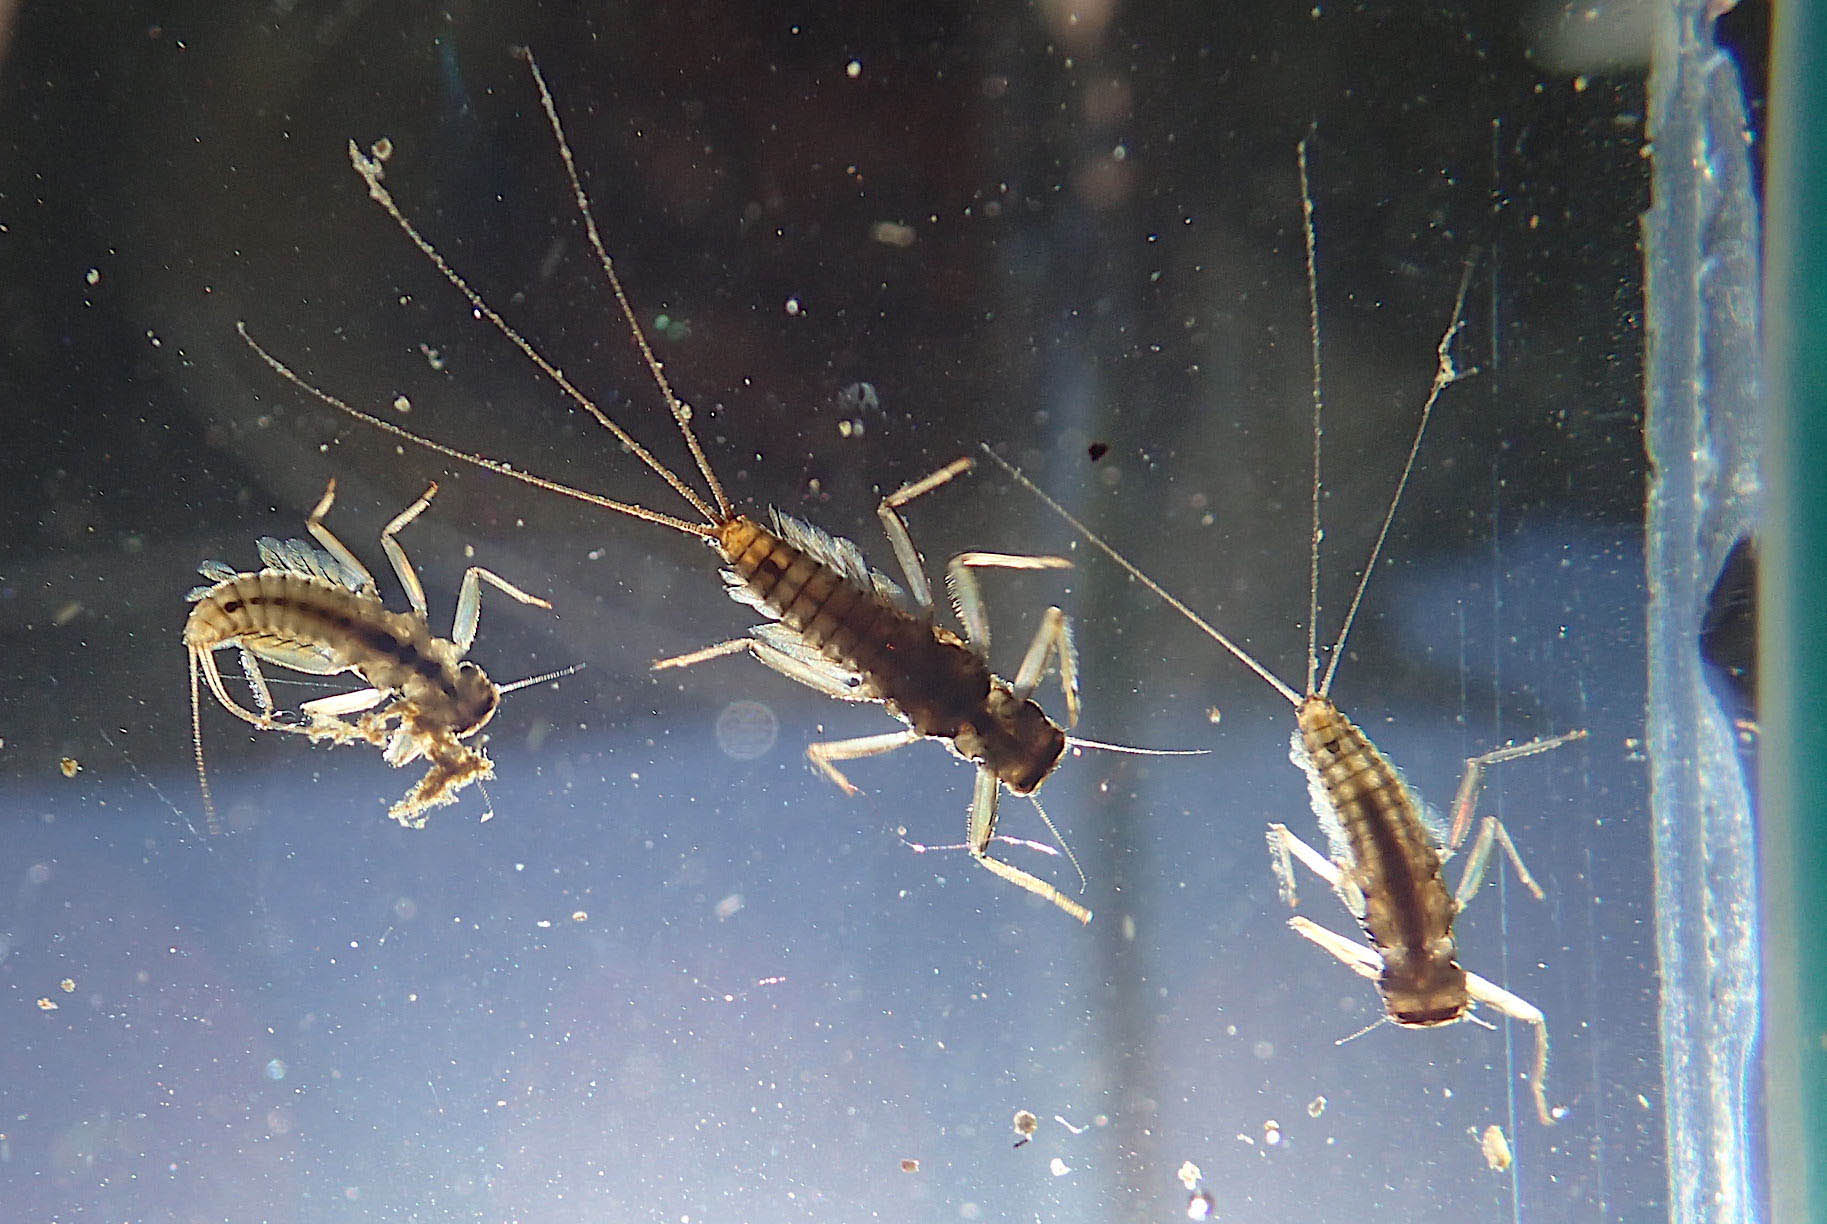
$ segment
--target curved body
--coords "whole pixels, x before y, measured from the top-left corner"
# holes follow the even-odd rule
[[[376,598],[311,575],[269,569],[237,574],[206,590],[191,610],[183,634],[186,647],[195,653],[240,646],[264,661],[313,674],[356,673],[372,687],[412,706],[421,728],[440,727],[460,738],[472,735],[491,719],[499,703],[498,693],[477,665],[464,663],[455,644],[432,634],[424,618],[389,610]]]
[[[323,523],[336,495],[333,479],[306,523],[322,550],[305,541],[259,540],[264,569],[240,573],[219,562],[206,562],[199,571],[213,583],[193,590],[183,638],[189,658],[193,732],[200,785],[211,829],[217,825],[201,749],[199,679],[225,709],[261,730],[288,732],[340,744],[359,740],[382,748],[388,764],[398,767],[423,757],[431,764],[427,773],[389,812],[405,827],[424,827],[427,809],[453,802],[463,786],[493,776],[493,765],[483,752],[462,742],[485,726],[497,710],[502,692],[477,665],[463,658],[476,633],[482,581],[534,606],[551,607],[478,566],[466,572],[458,600],[452,639],[436,636],[430,629],[423,588],[395,535],[429,506],[436,484],[386,526],[380,538],[412,605],[411,612],[392,612],[381,603],[372,575]],[[313,700],[301,706],[304,722],[283,717],[276,709],[260,667],[262,662],[321,677],[351,672],[367,682],[368,688]],[[216,651],[238,649],[259,711],[249,710],[229,694],[217,665]]]

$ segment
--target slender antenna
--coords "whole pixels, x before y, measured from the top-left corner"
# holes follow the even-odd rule
[[[421,447],[548,491],[705,539],[716,539],[714,527],[694,523],[643,507],[579,490],[517,469],[508,464],[431,440],[352,406],[309,383],[264,349],[249,333],[244,322],[237,321],[237,330],[249,347],[276,373],[321,402],[354,418]]]
[[[983,451],[1007,473],[1069,524],[1080,536],[1104,553],[1139,582],[1210,637],[1298,708],[1302,699],[1292,688],[1269,671],[1248,653],[1146,574],[1035,484],[1018,469],[986,444],[982,444]]]
[[[1383,1014],[1362,1028],[1342,1038],[1335,1039],[1334,1043],[1335,1047],[1342,1046],[1358,1039],[1372,1032],[1386,1023],[1394,1023],[1387,1014]]]
[[[1104,742],[1066,735],[1066,743],[1073,747],[1107,751],[1126,754],[1150,756],[1185,756],[1209,754],[1211,750],[1201,749],[1152,749]]]
[[[527,63],[536,85],[589,238],[633,337],[686,442],[689,449],[717,504],[719,521],[733,517],[732,508],[702,449],[691,423],[692,411],[676,394],[653,351],[644,330],[639,322],[600,234],[588,197],[582,186],[573,155],[551,94],[530,48],[519,48],[515,53]],[[598,413],[599,420],[608,421]]]
[[[1456,368],[1451,353],[1451,346],[1463,325],[1463,308],[1476,258],[1476,254],[1465,262],[1450,321],[1437,347],[1437,368],[1403,467],[1368,560],[1361,574],[1318,692],[1322,697],[1328,694],[1349,633],[1413,469],[1431,413],[1439,397],[1447,387],[1478,372],[1476,366],[1461,372]]]
[[[478,294],[414,226],[381,183],[384,171],[380,158],[366,156],[352,139],[348,147],[352,165],[368,185],[370,195],[390,216],[445,278],[465,296],[478,316],[489,322],[532,361],[542,372],[710,522],[728,520],[727,505],[721,519],[702,498],[589,399]]]
[[[1088,886],[1088,879],[1074,853],[1035,796],[1029,794],[1028,798],[1058,845],[1075,869],[1080,878],[1080,893]]]
[[[1317,627],[1321,535],[1320,506],[1321,500],[1322,368],[1319,312],[1317,294],[1317,263],[1313,197],[1310,189],[1307,153],[1311,131],[1297,145],[1297,159],[1301,194],[1309,311],[1311,353],[1312,443],[1312,479],[1310,533],[1309,602],[1307,633],[1306,692],[1314,693],[1317,668]]]
[[[570,676],[584,669],[588,664],[580,663],[539,675],[525,678],[508,684],[497,686],[498,694],[506,694],[517,690]]]

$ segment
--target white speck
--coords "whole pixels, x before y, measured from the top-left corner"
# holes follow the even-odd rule
[[[854,79],[860,77],[862,70],[862,66],[859,60],[852,59],[846,66],[846,73],[849,78]]]
[[[1050,1162],[1049,1168],[1052,1175],[1056,1177],[1066,1176],[1073,1171],[1062,1159],[1056,1156]]]
[[[796,296],[788,299],[785,304],[785,311],[790,316],[797,316],[800,312],[800,303]]]
[[[102,275],[98,268],[92,268],[87,271],[85,278],[87,284],[91,286],[98,285],[102,278]]]

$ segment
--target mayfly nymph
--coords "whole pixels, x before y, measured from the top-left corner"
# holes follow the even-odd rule
[[[462,787],[493,776],[493,764],[480,748],[465,743],[493,717],[503,693],[521,685],[497,687],[477,664],[464,659],[476,635],[483,581],[525,604],[548,609],[552,606],[481,567],[468,568],[460,589],[451,639],[436,637],[430,629],[424,590],[396,535],[427,508],[438,487],[434,484],[383,529],[380,539],[411,605],[411,612],[391,612],[381,602],[373,576],[323,522],[336,496],[333,478],[305,524],[321,549],[306,541],[264,538],[256,542],[264,568],[246,573],[214,560],[199,567],[211,584],[190,591],[191,611],[182,634],[189,657],[193,742],[206,815],[212,830],[218,825],[202,754],[199,677],[225,709],[260,730],[287,732],[337,744],[361,741],[380,747],[388,764],[399,767],[424,758],[429,771],[388,813],[406,827],[424,827],[428,809],[453,802]],[[276,709],[261,662],[316,676],[354,673],[369,687],[304,702],[296,716]],[[229,693],[217,664],[216,651],[237,649],[258,710],[250,710]]]
[[[971,459],[960,459],[887,495],[877,511],[906,579],[906,607],[899,585],[869,567],[857,546],[777,511],[765,522],[735,511],[698,441],[689,406],[677,395],[647,340],[598,229],[549,90],[530,53],[522,51],[539,93],[586,234],[637,349],[686,444],[709,495],[701,495],[614,421],[474,291],[406,217],[383,184],[382,158],[349,144],[350,159],[374,199],[483,318],[692,508],[699,522],[561,485],[491,459],[432,441],[339,400],[300,378],[240,329],[250,346],[276,372],[327,405],[406,441],[546,490],[703,540],[719,558],[727,594],[769,618],[748,635],[654,663],[654,668],[678,668],[743,651],[800,684],[841,700],[879,703],[906,725],[900,731],[808,746],[813,765],[848,793],[857,793],[837,763],[877,755],[926,739],[940,740],[977,770],[965,844],[974,862],[1085,923],[1091,912],[1043,879],[991,855],[1001,788],[1031,798],[1070,746],[1110,747],[1068,736],[1032,698],[1049,669],[1057,665],[1071,726],[1078,717],[1076,658],[1066,616],[1049,607],[1012,681],[994,675],[985,659],[990,630],[974,572],[979,568],[1056,569],[1071,565],[1062,558],[968,551],[953,558],[946,569],[963,635],[935,623],[932,587],[901,512],[907,504],[971,469]]]
[[[1500,845],[1522,883],[1540,900],[1543,895],[1496,816],[1483,819],[1457,890],[1449,892],[1443,877],[1443,862],[1461,848],[1472,826],[1474,804],[1488,766],[1548,751],[1585,735],[1583,729],[1505,747],[1469,759],[1454,801],[1450,829],[1439,829],[1395,768],[1331,699],[1330,690],[1347,638],[1413,467],[1433,408],[1447,387],[1472,373],[1456,369],[1450,350],[1459,332],[1471,268],[1467,266],[1447,329],[1439,342],[1437,368],[1392,498],[1321,678],[1317,643],[1321,426],[1317,278],[1312,210],[1303,140],[1299,156],[1307,251],[1307,269],[1313,360],[1313,446],[1306,693],[1304,697],[1114,549],[993,451],[985,452],[1090,542],[1228,651],[1296,707],[1296,727],[1290,738],[1289,758],[1307,776],[1310,805],[1328,838],[1330,857],[1322,855],[1280,823],[1269,826],[1268,839],[1283,898],[1295,904],[1294,858],[1325,880],[1358,920],[1370,944],[1361,944],[1296,915],[1289,926],[1377,985],[1388,1021],[1407,1028],[1431,1028],[1466,1020],[1477,1002],[1533,1027],[1538,1041],[1530,1086],[1541,1123],[1555,1121],[1544,1090],[1548,1050],[1545,1016],[1534,1004],[1459,966],[1452,923],[1482,884],[1493,847]]]

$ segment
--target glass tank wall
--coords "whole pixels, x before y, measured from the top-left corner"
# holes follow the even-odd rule
[[[1670,1213],[1646,727],[1644,333],[1648,22],[1608,8],[1047,3],[829,9],[821,5],[0,7],[0,372],[11,408],[2,542],[0,1195],[20,1220],[1169,1220],[1494,1219],[1657,1221]],[[808,767],[805,745],[897,730],[880,706],[834,701],[738,655],[656,674],[649,663],[740,635],[757,615],[729,600],[702,543],[404,444],[300,394],[243,344],[236,323],[314,384],[404,427],[598,494],[694,518],[692,510],[483,322],[370,198],[347,153],[389,141],[385,185],[452,266],[604,411],[701,487],[591,252],[519,46],[536,51],[634,308],[740,510],[775,508],[850,539],[898,579],[875,509],[882,495],[988,443],[1298,691],[1306,677],[1313,382],[1298,143],[1307,140],[1325,404],[1318,638],[1334,640],[1399,475],[1467,267],[1456,382],[1439,399],[1331,694],[1442,810],[1469,755],[1579,728],[1585,740],[1493,770],[1476,811],[1501,817],[1546,899],[1530,896],[1501,857],[1457,926],[1462,964],[1542,1009],[1552,1040],[1546,1127],[1529,1099],[1533,1032],[1500,1016],[1423,1032],[1385,1025],[1375,986],[1290,930],[1263,838],[1272,821],[1325,849],[1288,747],[1292,707],[988,462],[905,510],[942,598],[944,559],[969,550],[1066,555],[1071,571],[981,571],[998,672],[1013,676],[1049,604],[1073,618],[1087,738],[1206,756],[1069,751],[1039,795],[1086,883],[1027,801],[1004,794],[996,853],[1094,910],[1085,927],[959,852],[973,771],[935,742],[845,764],[855,797]],[[377,535],[432,480],[432,505],[401,533],[442,634],[472,564],[551,601],[547,612],[485,589],[472,658],[500,683],[581,664],[578,674],[507,694],[485,734],[497,775],[409,831],[386,816],[424,767],[248,727],[203,693],[200,737],[222,831],[209,833],[193,761],[182,630],[200,562],[257,570],[257,537],[293,538],[333,477],[332,528],[407,608]],[[1298,914],[1356,938],[1356,921],[1321,881],[1302,873]],[[283,708],[364,685],[266,667]]]

